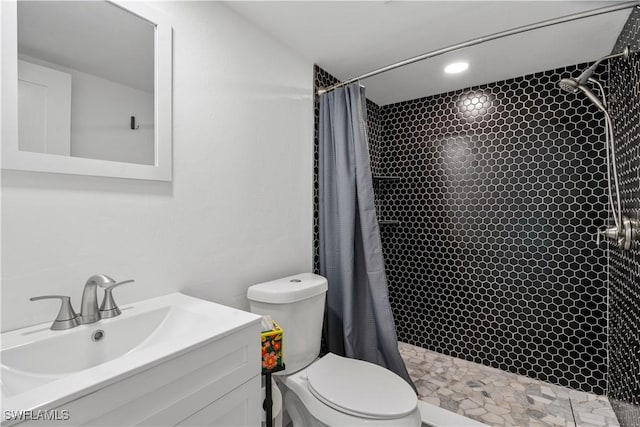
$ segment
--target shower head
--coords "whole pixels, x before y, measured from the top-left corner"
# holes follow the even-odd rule
[[[578,78],[563,78],[559,83],[560,88],[570,93],[576,93],[581,90],[580,86],[585,84],[591,77],[600,64],[605,60],[618,57],[628,58],[632,52],[629,46],[626,46],[621,52],[605,56],[599,59],[579,75]],[[587,95],[591,100],[591,95]],[[589,89],[585,87],[585,89]]]
[[[571,93],[576,93],[579,91],[579,87],[580,85],[577,80],[576,80],[572,78],[564,78],[558,83],[560,88],[565,91]]]
[[[572,93],[576,93],[582,91],[593,104],[602,111],[606,113],[606,108],[600,99],[587,87],[583,84],[580,84],[576,79],[570,78],[563,78],[559,83],[560,88],[568,92]]]

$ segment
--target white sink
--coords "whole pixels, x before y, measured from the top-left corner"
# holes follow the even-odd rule
[[[185,311],[178,308],[162,307],[157,309],[138,313],[131,312],[129,316],[116,318],[72,329],[65,333],[57,331],[48,332],[40,339],[2,349],[2,371],[3,397],[6,397],[5,391],[12,395],[28,390],[23,384],[18,383],[14,385],[9,381],[12,373],[24,373],[29,375],[42,376],[47,382],[53,378],[88,369],[115,359],[129,352],[140,349],[145,341],[162,334],[155,334],[161,324],[167,321],[169,317],[175,317],[176,311]],[[93,333],[98,330],[105,331],[101,340],[95,342],[91,338]],[[33,335],[21,331],[19,338],[33,339]],[[185,313],[184,320],[189,323],[191,313]],[[175,318],[166,323],[175,323]]]
[[[122,307],[122,314],[117,317],[63,331],[53,331],[49,329],[50,323],[39,325],[2,334],[1,357],[2,410],[33,410],[45,407],[55,407],[155,365],[189,351],[194,348],[228,335],[239,329],[259,323],[259,317],[250,313],[176,293]],[[104,332],[100,340],[94,341],[92,337],[98,329]]]

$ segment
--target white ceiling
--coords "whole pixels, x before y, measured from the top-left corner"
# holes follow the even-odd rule
[[[114,5],[103,1],[18,1],[18,44],[19,54],[33,57],[97,76],[135,88],[153,93],[154,77],[154,25]]]
[[[539,21],[614,4],[620,1],[368,1],[361,2],[329,1],[322,2],[312,1],[276,2],[248,1],[244,2],[227,2],[228,6],[255,24],[337,77],[343,80],[404,59],[471,39]],[[579,63],[592,61],[610,52],[630,13],[630,9],[545,28],[468,48],[400,68],[363,81],[369,99],[381,105],[417,98]],[[470,66],[466,72],[456,75],[445,75],[442,70],[447,63],[461,60],[468,61]]]

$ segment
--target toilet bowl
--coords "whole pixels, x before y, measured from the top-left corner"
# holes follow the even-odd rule
[[[271,316],[283,329],[283,348],[286,370],[276,374],[279,382],[284,389],[284,407],[294,427],[321,426],[421,426],[421,421],[417,398],[411,386],[395,373],[372,363],[343,357],[330,353],[319,359],[320,342],[327,280],[323,277],[309,273],[305,273],[251,286],[247,293],[252,312]]]
[[[284,397],[285,407],[295,426],[421,426],[421,419],[417,404],[417,398],[412,388],[401,378],[392,372],[371,363],[342,357],[329,353],[307,368],[286,377],[284,381],[287,390]]]

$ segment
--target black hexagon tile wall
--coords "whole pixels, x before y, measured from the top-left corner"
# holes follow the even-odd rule
[[[392,304],[400,341],[551,382],[601,394],[606,387],[606,249],[596,247],[594,233],[607,219],[604,149],[604,128],[596,113],[582,98],[562,92],[556,85],[562,76],[577,74],[583,66],[571,67],[480,87],[369,109],[370,128],[381,122],[382,132],[371,132],[370,143],[379,174],[401,177],[399,181],[381,181],[376,184],[380,219],[397,219],[400,224],[381,227]]]

